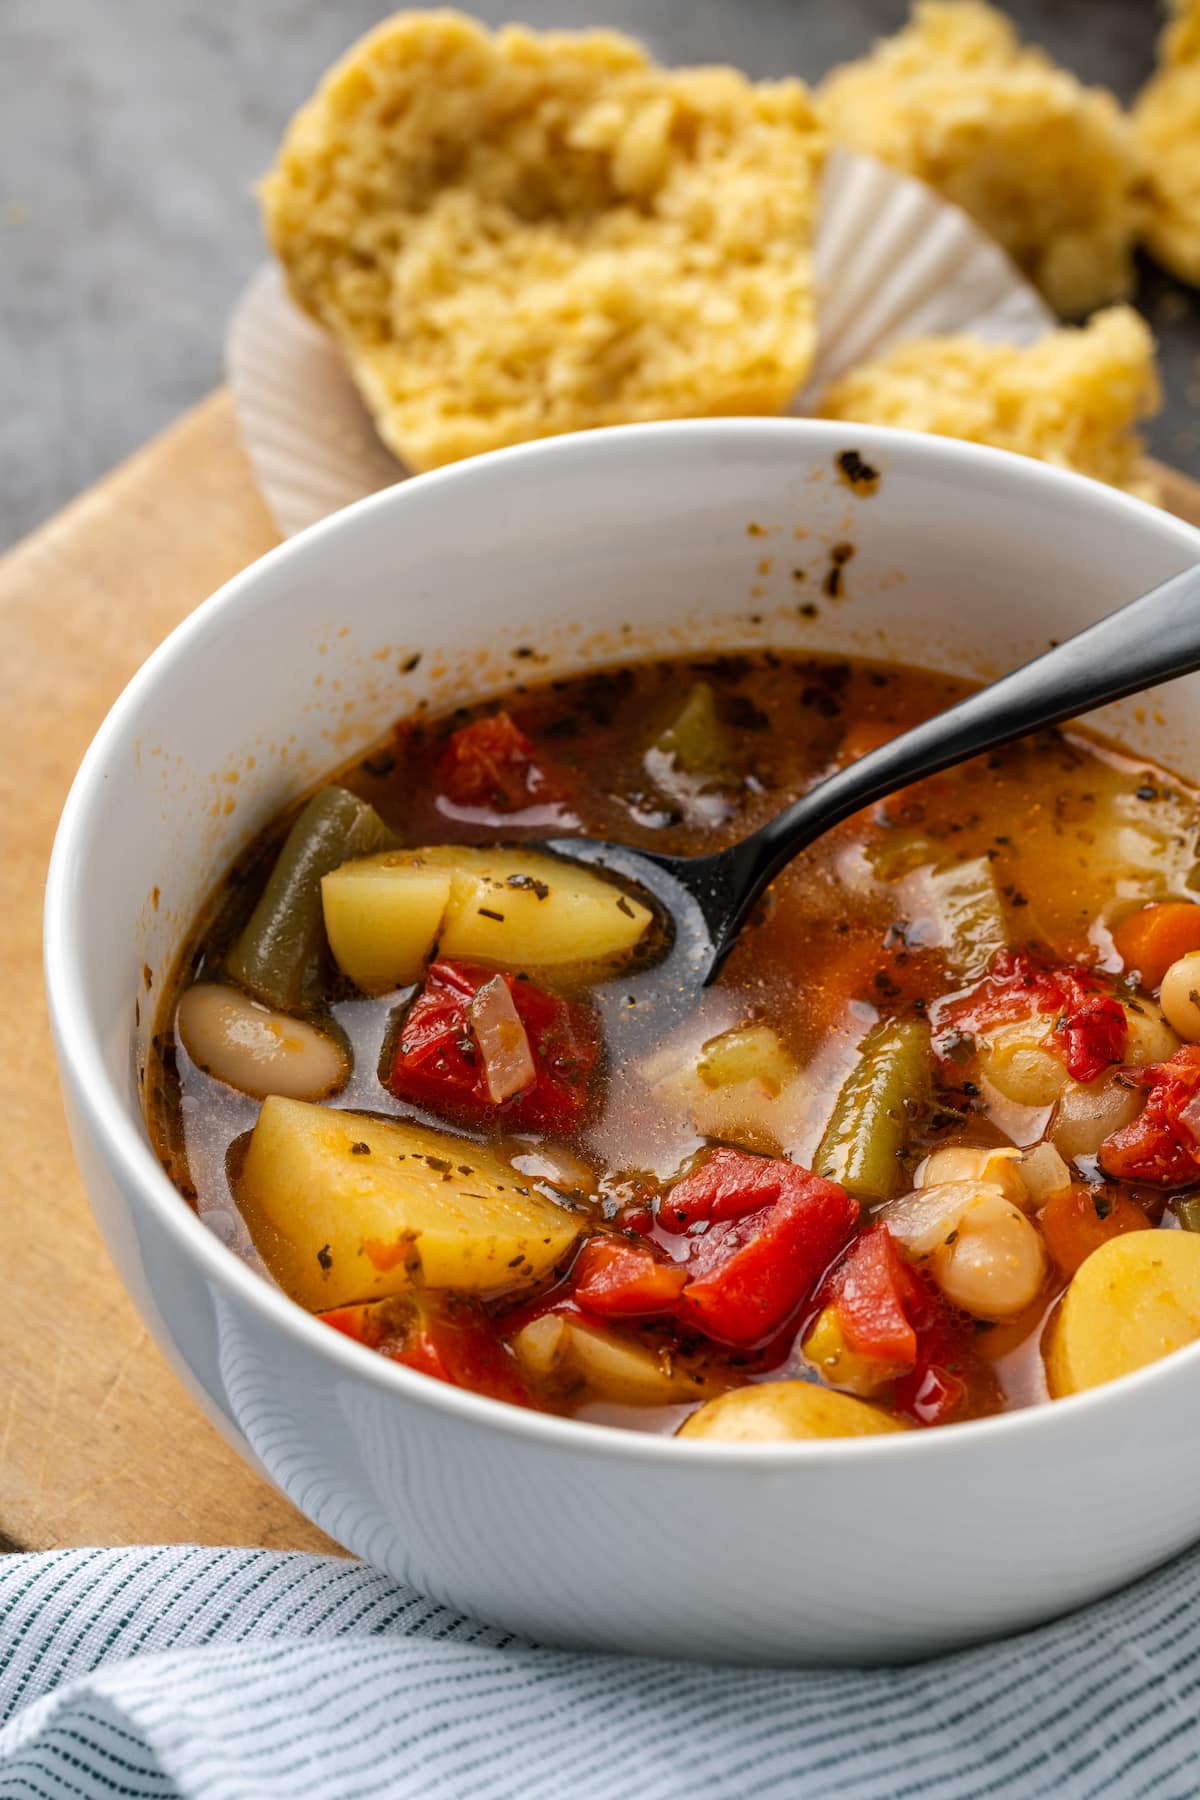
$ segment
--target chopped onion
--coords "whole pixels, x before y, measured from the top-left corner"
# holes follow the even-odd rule
[[[1055,1145],[1046,1140],[1024,1153],[1021,1163],[1020,1172],[1032,1203],[1038,1207],[1054,1194],[1062,1191],[1071,1185],[1070,1169]]]
[[[1145,1097],[1138,1087],[1127,1084],[1110,1071],[1088,1084],[1070,1081],[1066,1083],[1057,1105],[1049,1135],[1054,1146],[1065,1159],[1074,1160],[1095,1155],[1107,1138],[1137,1117]]]
[[[534,1149],[523,1149],[509,1157],[514,1169],[534,1180],[541,1181],[564,1192],[591,1195],[598,1191],[598,1183],[595,1171],[578,1156],[558,1145],[551,1146],[540,1144]]]
[[[956,1230],[963,1215],[981,1195],[1003,1198],[1000,1187],[975,1180],[947,1182],[921,1189],[890,1204],[880,1215],[891,1235],[915,1256],[926,1256],[937,1248],[949,1233]]]
[[[503,976],[497,975],[479,988],[471,1002],[469,1012],[471,1028],[482,1059],[487,1090],[493,1103],[499,1104],[531,1085],[536,1078],[536,1069],[528,1037]]]

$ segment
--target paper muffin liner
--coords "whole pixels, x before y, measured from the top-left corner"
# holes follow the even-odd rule
[[[818,301],[818,347],[808,381],[788,410],[803,415],[835,376],[899,342],[926,335],[965,332],[1000,342],[1032,343],[1055,323],[1052,313],[1007,257],[961,210],[941,200],[932,190],[864,156],[837,149],[829,155],[823,179],[814,259]],[[231,319],[226,342],[226,367],[243,439],[261,490],[281,535],[288,536],[347,504],[404,478],[406,471],[381,442],[333,339],[292,303],[278,269],[269,265],[252,278]]]

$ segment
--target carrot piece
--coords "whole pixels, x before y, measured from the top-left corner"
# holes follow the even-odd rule
[[[1200,905],[1189,902],[1161,902],[1148,904],[1121,921],[1113,933],[1114,942],[1128,970],[1137,970],[1144,985],[1155,990],[1159,987],[1168,968],[1181,956],[1200,949]]]
[[[1037,1216],[1050,1254],[1065,1274],[1072,1275],[1088,1256],[1111,1238],[1133,1231],[1153,1228],[1144,1211],[1131,1200],[1102,1191],[1093,1191],[1083,1184],[1075,1184],[1052,1197]]]

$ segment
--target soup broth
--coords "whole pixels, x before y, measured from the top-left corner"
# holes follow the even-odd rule
[[[946,1424],[1076,1391],[1105,1337],[1076,1270],[1173,1241],[1172,1299],[1186,1310],[1200,1290],[1189,1188],[1200,1185],[1200,1138],[1187,1125],[1194,1070],[1187,981],[1169,973],[1200,947],[1197,792],[1184,781],[1081,730],[1047,733],[909,788],[835,828],[777,878],[715,981],[680,1022],[656,957],[666,927],[621,889],[564,899],[526,844],[574,833],[675,853],[703,853],[743,837],[835,769],[960,698],[964,683],[894,665],[758,652],[645,662],[522,687],[486,705],[408,720],[336,778],[349,854],[298,855],[294,810],[241,856],[204,911],[161,1006],[146,1087],[153,1142],[179,1191],[230,1248],[338,1329],[414,1368],[518,1404],[655,1431],[790,1437]],[[278,948],[302,914],[309,935],[279,992]],[[284,926],[261,924],[276,887],[284,899]]]

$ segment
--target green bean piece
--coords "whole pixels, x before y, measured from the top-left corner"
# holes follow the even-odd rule
[[[1200,1232],[1200,1196],[1191,1196],[1177,1199],[1172,1203],[1173,1208],[1181,1228],[1187,1231]]]
[[[1006,921],[990,863],[982,857],[932,873],[928,878],[929,891],[941,929],[943,954],[951,974],[967,981],[984,975],[994,951],[1007,944]]]
[[[257,999],[284,1011],[298,1004],[306,975],[323,941],[321,878],[348,860],[385,848],[394,840],[372,806],[344,789],[332,786],[319,790],[305,806],[289,832],[260,898],[227,959],[227,973]]]
[[[714,690],[708,682],[698,681],[692,685],[679,712],[660,734],[655,746],[662,752],[673,757],[675,766],[682,773],[699,779],[718,781],[730,779],[735,769],[736,758],[726,730],[718,715]]]
[[[885,1023],[873,1029],[863,1046],[859,1061],[845,1081],[814,1160],[815,1172],[842,1185],[851,1196],[871,1206],[893,1198],[902,1175],[900,1159],[907,1141],[911,1115],[929,1102],[931,1051],[929,1025],[921,1019],[907,1019]]]

